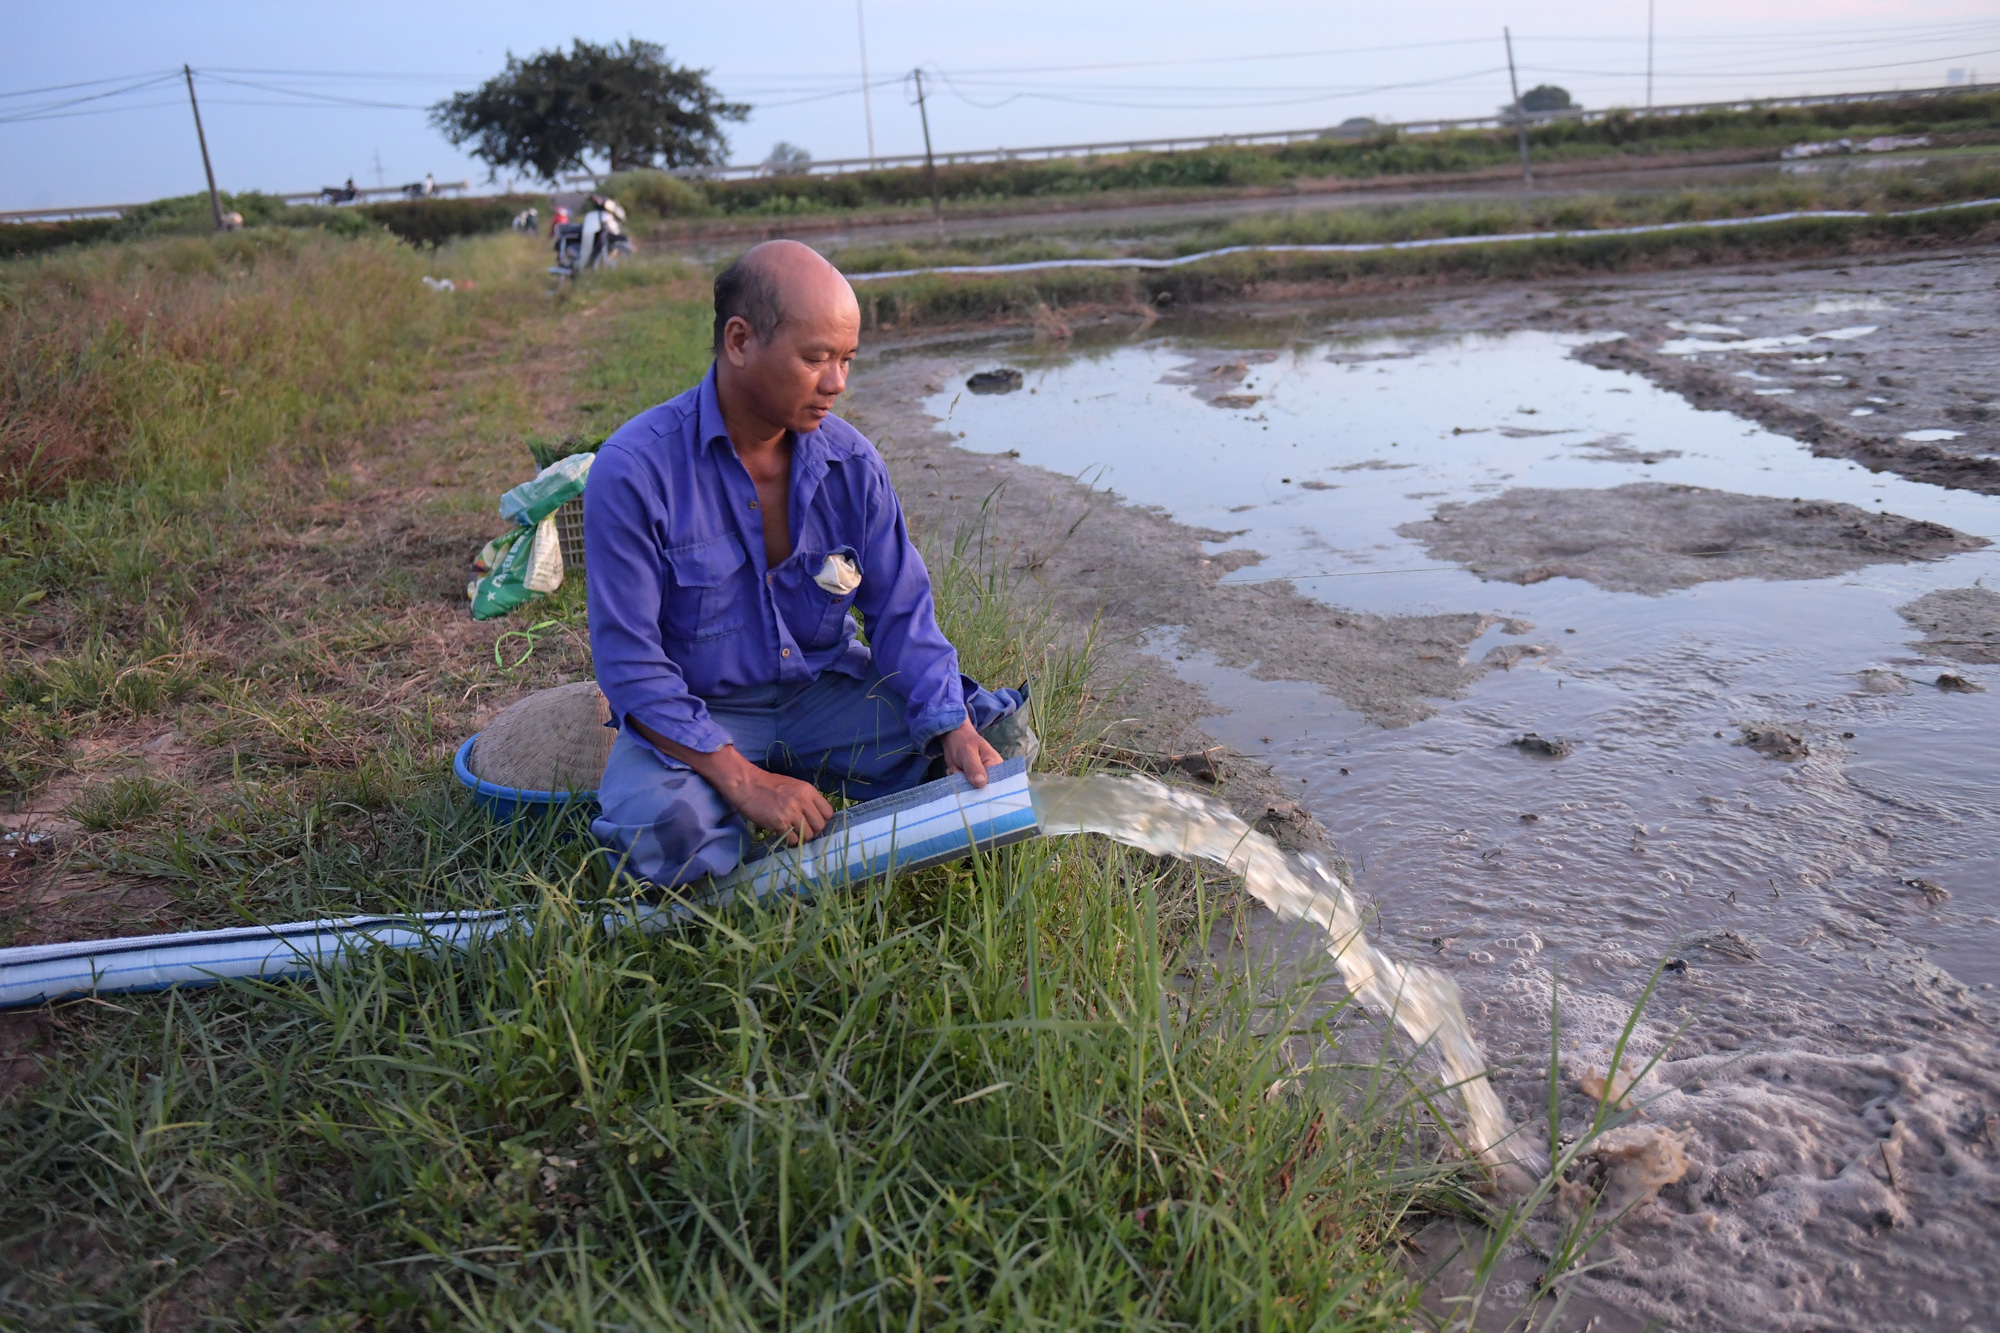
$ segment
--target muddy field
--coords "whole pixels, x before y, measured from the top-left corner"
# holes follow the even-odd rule
[[[1334,307],[1298,301],[1143,326],[1110,320],[1064,343],[993,332],[895,348],[858,379],[854,415],[881,440],[910,508],[936,529],[981,528],[1027,590],[1052,597],[1076,632],[1096,621],[1123,746],[1150,760],[1213,753],[1234,803],[1294,840],[1328,843],[1354,866],[1384,942],[1455,976],[1514,1115],[1532,1125],[1545,1102],[1551,992],[1561,1012],[1565,1119],[1589,1111],[1584,1095],[1654,966],[1668,964],[1635,1036],[1650,1120],[1684,1136],[1688,1168],[1609,1239],[1568,1328],[1978,1329],[2000,1301],[1991,1207],[2000,1190],[2000,1048],[1992,1037],[2000,939],[2000,765],[1992,756],[2000,618],[1993,337],[1986,327],[2000,256],[1971,253],[1462,291]],[[1024,371],[1019,391],[975,396],[967,375],[1004,364]]]

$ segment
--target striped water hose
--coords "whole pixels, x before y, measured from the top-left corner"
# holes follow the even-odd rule
[[[364,916],[0,949],[0,1009],[76,998],[214,985],[229,978],[270,981],[303,977],[374,948],[441,952],[469,949],[502,932],[532,929],[531,908]],[[839,811],[817,838],[796,848],[765,849],[723,878],[695,887],[690,897],[661,906],[639,901],[605,907],[604,927],[663,931],[742,897],[761,900],[776,894],[814,895],[875,877],[911,872],[1032,837],[1040,832],[1023,757],[990,768],[988,785],[976,790],[958,775]]]

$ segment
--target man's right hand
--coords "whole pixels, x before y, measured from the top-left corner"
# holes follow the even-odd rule
[[[776,774],[750,763],[730,747],[727,752],[735,756],[743,768],[732,773],[727,784],[710,779],[720,793],[746,818],[764,829],[784,833],[786,843],[793,846],[818,835],[834,812],[823,793],[807,782]]]
[[[635,729],[663,753],[688,765],[715,788],[719,794],[752,823],[771,831],[784,833],[786,844],[794,846],[819,834],[833,814],[829,801],[811,784],[770,772],[750,762],[733,744],[712,752],[700,752],[668,739],[632,718]]]

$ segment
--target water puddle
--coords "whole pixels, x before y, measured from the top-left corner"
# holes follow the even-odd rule
[[[1022,392],[973,397],[953,383],[926,404],[971,451],[1006,452],[1223,534],[1206,552],[1257,551],[1226,582],[1284,580],[1333,606],[1388,616],[1476,613],[1496,618],[1464,654],[1498,666],[1427,720],[1388,731],[1263,660],[1252,675],[1176,628],[1155,630],[1146,647],[1215,702],[1215,738],[1274,764],[1356,867],[1356,889],[1388,953],[1449,975],[1458,985],[1507,1114],[1526,1125],[1544,1105],[1552,988],[1559,1002],[1570,1112],[1658,961],[1674,960],[1638,1032],[1639,1061],[1674,1043],[1640,1091],[1652,1123],[1691,1129],[1688,1176],[1621,1229],[1595,1285],[1634,1316],[1688,1326],[1963,1328],[2000,1304],[2000,1253],[1988,1202],[2000,1196],[2000,1060],[1991,1004],[2000,968],[2000,670],[1927,656],[1898,608],[1939,590],[2000,585],[2000,547],[1969,548],[1955,534],[2000,541],[2000,499],[1870,473],[1723,412],[1700,410],[1637,377],[1571,360],[1577,337],[1524,333],[1347,341],[1319,334],[1261,350],[1155,341],[1018,364],[1028,371]],[[1745,511],[1682,542],[1644,526],[1689,487]],[[1606,564],[1562,547],[1584,512],[1661,558]],[[1439,519],[1486,525],[1456,546],[1440,537]],[[1517,541],[1546,508],[1565,517]],[[1530,734],[1557,743],[1555,755],[1517,743]],[[1903,530],[1943,545],[1896,547]],[[1531,567],[1525,549],[1557,551]]]

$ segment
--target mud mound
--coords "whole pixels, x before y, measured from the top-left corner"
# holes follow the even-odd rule
[[[1637,483],[1606,490],[1513,489],[1482,502],[1441,504],[1432,519],[1400,526],[1397,533],[1423,542],[1431,558],[1456,562],[1489,580],[1529,584],[1556,577],[1578,577],[1607,590],[1658,594],[1708,581],[1743,578],[1798,579],[1826,577],[1873,564],[1931,559],[1989,544],[1984,540],[1930,522],[1865,511],[1849,505],[1748,496],[1695,487],[1657,483]]]
[[[1926,638],[1916,645],[1927,652],[1970,663],[2000,663],[2000,594],[1981,586],[1933,591],[1897,609],[1907,622],[1925,633]]]

